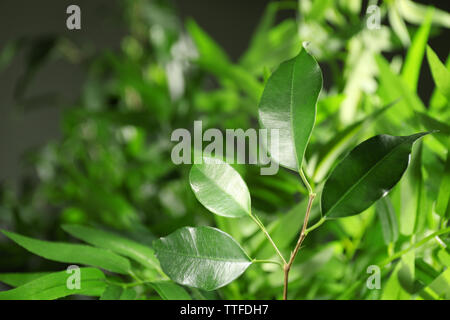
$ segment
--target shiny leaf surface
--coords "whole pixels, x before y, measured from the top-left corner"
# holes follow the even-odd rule
[[[392,189],[392,188],[400,179],[408,166],[413,143],[428,133],[420,133],[409,136],[399,136],[379,135],[371,138],[363,142],[350,152],[333,171],[325,183],[321,199],[322,214],[330,218],[336,218],[354,215],[363,211]]]
[[[251,260],[238,243],[227,234],[217,229],[210,227],[184,227],[165,237],[154,241],[154,249],[164,271],[174,281],[181,284],[206,290],[208,291],[217,289],[226,285],[241,275],[251,265]]]

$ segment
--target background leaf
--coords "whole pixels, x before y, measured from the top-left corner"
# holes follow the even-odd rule
[[[51,242],[29,238],[15,233],[2,230],[2,233],[15,242],[29,251],[44,258],[51,260],[65,263],[82,264],[94,266],[102,268],[106,270],[123,274],[127,274],[131,268],[128,260],[107,250],[92,247],[84,245],[63,243],[59,243]]]
[[[155,256],[152,248],[123,237],[116,235],[112,233],[79,225],[63,225],[62,228],[71,235],[97,247],[107,249],[132,259],[140,263],[144,266],[148,268],[162,273],[162,271],[158,261]]]
[[[54,273],[40,277],[14,289],[0,292],[0,300],[52,300],[75,294],[93,296],[99,296],[104,290],[106,286],[104,274],[100,270],[93,268],[80,268],[80,289],[69,289],[67,286],[67,280],[71,275],[64,271]]]

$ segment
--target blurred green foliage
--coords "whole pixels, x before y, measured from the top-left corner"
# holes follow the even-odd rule
[[[107,51],[90,55],[66,39],[45,40],[28,43],[17,41],[5,47],[0,57],[0,71],[24,45],[31,48],[26,76],[18,85],[17,97],[25,90],[27,82],[50,52],[87,68],[87,79],[78,103],[66,112],[62,121],[63,137],[29,156],[36,175],[24,181],[16,193],[5,183],[0,190],[0,227],[31,237],[70,241],[60,224],[80,224],[111,231],[148,247],[155,238],[171,233],[181,226],[208,225],[217,226],[235,238],[253,256],[266,260],[273,256],[272,249],[250,220],[227,220],[210,214],[198,203],[190,189],[188,179],[189,166],[172,164],[170,155],[173,144],[170,140],[171,132],[178,128],[192,129],[194,120],[202,120],[204,128],[257,128],[257,106],[265,81],[279,63],[296,55],[305,40],[324,71],[325,85],[318,102],[316,127],[306,154],[306,173],[319,191],[327,174],[345,154],[360,142],[376,134],[406,135],[423,130],[440,130],[415,146],[412,162],[403,179],[386,198],[360,215],[329,222],[308,237],[291,271],[290,296],[297,299],[423,299],[450,298],[448,233],[441,233],[448,225],[450,214],[450,163],[448,150],[450,129],[449,63],[426,46],[431,36],[449,31],[450,13],[405,0],[385,1],[379,6],[382,25],[376,29],[368,29],[366,9],[359,0],[321,1],[282,1],[269,4],[245,52],[236,62],[191,18],[183,24],[172,7],[164,1],[121,1],[130,32],[122,39],[120,52]],[[261,176],[257,166],[236,166],[249,186],[253,207],[282,251],[287,254],[300,230],[307,201],[307,192],[299,179],[284,168],[275,176]],[[280,298],[283,277],[280,270],[270,265],[255,265],[234,283],[212,293],[178,287],[144,268],[136,268],[139,277],[154,279],[150,285],[138,284],[137,298],[252,299]],[[0,269],[4,272],[37,272],[62,270],[61,265],[37,258],[3,237],[0,241]],[[429,63],[436,86],[430,101],[422,101],[417,95],[421,65]],[[370,290],[366,285],[369,265],[382,266],[381,290]],[[279,10],[289,10],[297,18],[276,19]],[[108,274],[108,281],[122,283],[133,280]],[[320,218],[317,201],[312,210],[312,221]],[[121,293],[108,288],[108,298],[118,298]],[[14,286],[24,283],[4,281]]]

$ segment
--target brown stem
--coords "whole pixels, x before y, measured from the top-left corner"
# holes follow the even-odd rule
[[[300,233],[299,238],[297,242],[293,252],[291,253],[290,258],[287,264],[285,264],[283,269],[284,271],[284,280],[283,299],[287,301],[288,280],[289,276],[289,272],[302,243],[306,236],[306,231],[309,218],[312,206],[313,201],[315,197],[315,193],[310,193],[306,212],[301,232]]]

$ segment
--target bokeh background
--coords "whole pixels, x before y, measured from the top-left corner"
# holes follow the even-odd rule
[[[411,120],[414,115],[401,111],[409,101],[402,93],[390,92],[374,57],[384,57],[395,74],[400,74],[411,46],[425,20],[427,6],[436,7],[427,42],[446,66],[450,49],[448,1],[412,1],[422,10],[402,11],[403,0],[379,1],[292,1],[124,0],[118,1],[2,0],[0,7],[0,228],[13,230],[28,236],[50,240],[73,241],[59,226],[65,223],[78,223],[114,231],[150,246],[152,240],[186,225],[215,225],[228,232],[252,252],[270,259],[270,252],[250,222],[236,223],[213,217],[197,202],[188,185],[189,166],[175,166],[170,160],[170,133],[177,128],[191,128],[194,120],[204,120],[204,127],[233,128],[257,127],[257,103],[264,79],[282,61],[295,55],[303,41],[309,41],[324,73],[324,90],[318,108],[318,125],[307,156],[312,159],[309,172],[320,187],[326,171],[357,143],[374,134],[410,134],[424,127]],[[386,243],[374,207],[359,218],[333,223],[309,240],[292,286],[296,298],[381,298],[382,294],[359,288],[347,291],[367,265],[437,228],[432,204],[443,176],[447,149],[445,134],[424,145],[423,191],[430,200],[422,214],[421,226],[412,233],[402,234],[398,240]],[[260,177],[258,168],[238,168],[249,186],[255,210],[273,230],[287,253],[301,224],[300,213],[304,211],[305,189],[296,176],[284,169],[274,177]],[[281,285],[271,270],[258,270],[212,296],[223,298],[278,298]],[[448,104],[437,91],[426,57],[420,60],[417,86],[411,89],[411,95],[420,100],[429,116],[449,125]],[[0,272],[52,271],[61,269],[61,265],[34,256],[3,238],[0,242]],[[381,7],[381,30],[370,33],[365,25],[366,9],[372,3]],[[66,29],[66,7],[71,4],[80,5],[82,30]],[[411,192],[410,199],[401,198],[399,190],[392,198],[400,224],[404,202],[416,202],[416,194]],[[397,98],[405,99],[373,123],[372,113]],[[436,260],[425,259],[426,253],[416,265],[426,264],[438,274],[445,268]],[[313,162],[324,155],[332,158],[319,172]],[[423,287],[434,278],[416,279]],[[335,151],[333,137],[341,144]],[[383,279],[389,282],[391,269]],[[387,297],[398,298],[392,291]]]

